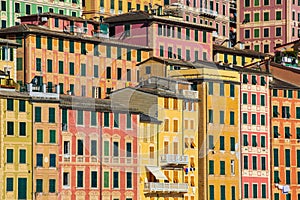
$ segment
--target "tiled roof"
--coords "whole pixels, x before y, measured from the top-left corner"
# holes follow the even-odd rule
[[[273,78],[273,81],[271,83],[271,87],[275,89],[300,89],[300,87],[299,87],[287,82],[288,81],[277,79],[279,78]]]
[[[4,39],[0,38],[0,46],[5,45],[9,46],[10,47],[17,47],[21,46],[21,45],[12,40],[6,39]]]
[[[179,20],[174,18],[170,18],[167,16],[158,16],[150,14],[144,11],[133,11],[135,12],[130,12],[122,14],[109,17],[104,19],[104,22],[111,24],[121,24],[125,22],[136,22],[145,20],[148,21],[152,21],[163,22],[171,24],[175,24],[180,26],[191,27],[198,29],[204,29],[212,31],[216,30],[216,29],[209,26],[204,25],[191,22],[188,22],[183,20]]]
[[[271,56],[270,55],[263,53],[258,52],[256,51],[245,49],[241,49],[234,47],[230,48],[220,45],[218,45],[214,44],[213,47],[214,52],[228,53],[234,55],[238,55],[245,56],[249,57],[262,58],[262,59],[267,56]]]
[[[51,36],[56,37],[61,37],[70,39],[75,40],[83,40],[91,42],[108,44],[129,47],[136,49],[151,50],[151,48],[143,46],[138,45],[134,45],[122,42],[118,40],[108,39],[105,38],[89,37],[78,35],[74,35],[60,31],[51,30],[46,27],[29,24],[21,24],[21,25],[0,29],[0,36],[5,36],[5,37],[11,34],[29,33],[42,34]]]
[[[151,57],[137,64],[137,66],[141,65],[149,61],[149,60],[153,60],[158,62],[172,65],[184,66],[189,67],[193,67],[193,66],[192,62],[190,62],[178,59],[163,58],[157,57]]]

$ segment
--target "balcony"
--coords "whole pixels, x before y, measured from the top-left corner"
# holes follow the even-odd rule
[[[62,131],[65,131],[63,132],[68,131],[68,125],[66,123],[62,123]]]
[[[184,155],[170,154],[164,154],[166,155],[161,155],[160,158],[160,162],[162,166],[173,166],[182,167],[188,164],[188,156]]]
[[[200,14],[199,15],[203,16],[210,17],[214,18],[218,16],[218,12],[216,11],[204,8],[200,8],[199,11]]]
[[[144,188],[144,192],[149,193],[187,193],[188,191],[188,184],[186,183],[166,183],[152,182],[148,182],[150,183],[145,183]]]

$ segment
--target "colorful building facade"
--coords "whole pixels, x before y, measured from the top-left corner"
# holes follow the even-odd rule
[[[23,94],[16,92],[14,81],[8,81],[8,77],[4,78],[2,73],[1,76],[1,86],[0,90],[1,100],[1,113],[0,117],[1,125],[1,163],[0,172],[1,177],[0,181],[1,199],[33,199],[32,182],[33,173],[32,142],[32,106],[30,102],[28,94]]]
[[[79,17],[81,16],[82,10],[81,0],[67,0],[63,1],[59,0],[47,1],[40,1],[36,0],[28,1],[12,0],[14,1],[1,1],[1,28],[11,27],[20,24],[20,20],[18,17],[41,13],[49,12],[64,15]]]
[[[62,102],[60,106],[62,123],[59,135],[59,180],[58,185],[59,199],[70,199],[74,198],[93,199],[99,199],[101,197],[106,200],[115,199],[125,200],[126,199],[138,199],[137,194],[137,136],[139,119],[137,113],[131,112],[119,108],[117,104],[111,105],[110,101],[106,100],[99,100],[68,96],[61,96]]]
[[[270,192],[270,177],[271,171],[270,166],[271,152],[270,154],[271,147],[269,134],[270,130],[270,118],[269,112],[270,106],[269,87],[270,77],[268,71],[261,71],[260,69],[256,69],[257,65],[253,65],[255,69],[247,68],[235,68],[240,71],[241,84],[240,99],[241,106],[240,115],[241,130],[240,134],[241,154],[241,199],[271,199]]]
[[[197,174],[198,166],[198,148],[197,132],[198,122],[197,91],[192,91],[188,82],[156,77],[153,77],[141,83],[139,88],[126,88],[112,93],[110,98],[115,102],[119,102],[122,104],[129,103],[129,107],[133,109],[137,109],[148,116],[151,119],[158,119],[157,125],[150,124],[146,127],[144,120],[143,129],[138,136],[142,139],[139,151],[139,158],[140,162],[139,169],[140,173],[139,184],[139,199],[151,199],[156,197],[159,199],[174,199],[183,198],[186,200],[198,199],[198,178]],[[129,97],[130,99],[124,98]]]
[[[198,98],[202,100],[199,103],[198,149],[199,153],[198,166],[199,170],[197,171],[199,184],[198,190],[199,194],[198,199],[226,199],[229,197],[232,199],[238,199],[240,194],[240,179],[239,160],[240,156],[239,143],[239,97],[240,93],[239,76],[238,72],[232,69],[219,66],[214,63],[207,63],[194,69],[180,70],[169,71],[169,76],[175,78],[187,80],[193,83],[193,87],[199,92]]]
[[[238,12],[238,40],[245,43],[245,48],[253,50],[260,52],[269,53],[273,53],[273,50],[276,46],[297,40],[299,35],[299,25],[298,27],[299,20],[297,17],[300,10],[298,5],[296,1],[289,2],[283,1],[256,1],[244,0],[239,3],[237,8]]]
[[[105,0],[101,0],[99,1],[85,1],[84,5],[83,6],[83,17],[84,15],[86,19],[94,19],[112,16],[115,15],[129,12],[133,11],[137,11],[141,10],[146,11],[150,11],[155,8],[158,9],[159,7],[162,11],[163,0],[154,0],[138,1],[134,0],[129,2],[121,0],[111,0],[113,1]]]
[[[1,30],[3,35],[15,38],[19,38],[22,47],[18,49],[17,66],[17,79],[22,84],[31,82],[36,77],[41,82],[47,83],[48,89],[59,84],[61,94],[72,94],[78,96],[82,96],[98,98],[104,98],[112,90],[132,85],[136,85],[139,78],[139,74],[136,63],[148,57],[148,48],[142,51],[143,47],[139,46],[127,44],[104,39],[108,37],[107,26],[93,21],[89,21],[79,18],[63,16],[49,13],[40,16],[37,21],[37,16],[30,16],[22,18],[24,24],[17,26]]]
[[[300,115],[299,117],[300,110],[299,105],[299,87],[291,84],[283,80],[278,79],[274,76],[271,88],[271,104],[272,108],[271,119],[272,126],[271,133],[272,154],[271,167],[271,185],[272,199],[276,200],[283,199],[296,199],[300,197],[300,193],[298,188],[298,184],[300,179],[300,174],[299,170],[300,164],[300,153],[299,144],[300,132],[299,123]],[[284,190],[281,186],[289,187],[289,190],[284,192]]]
[[[124,42],[137,45],[146,46],[153,49],[151,56],[166,58],[180,59],[188,61],[203,60],[212,60],[212,31],[215,29],[206,25],[200,25],[196,23],[184,21],[180,18],[172,16],[160,16],[141,11],[138,11],[110,17],[103,20],[110,25],[110,35],[112,38],[120,40]]]

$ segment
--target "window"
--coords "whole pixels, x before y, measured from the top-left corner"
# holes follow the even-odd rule
[[[74,41],[71,41],[70,39],[69,44],[69,49],[70,53],[74,53]]]
[[[230,125],[234,125],[235,124],[234,113],[233,111],[230,111]]]
[[[209,82],[208,85],[208,93],[209,95],[213,95],[213,82]]]
[[[7,135],[14,135],[14,122],[7,122]]]
[[[264,44],[264,53],[268,53],[269,51],[269,45],[268,44]]]
[[[220,161],[220,175],[225,175],[225,161]]]
[[[245,30],[244,37],[247,38],[245,39],[250,38],[250,30]]]
[[[55,108],[49,108],[49,123],[55,123]]]
[[[220,83],[220,96],[224,96],[224,83]]]
[[[257,198],[257,184],[253,184],[253,198]]]
[[[86,76],[86,64],[81,64],[81,76]]]
[[[230,84],[230,97],[235,97],[235,88],[234,84]]]
[[[83,171],[77,171],[77,186],[78,188],[82,188],[83,186]]]
[[[131,35],[130,30],[130,24],[125,24],[124,27],[125,32],[125,36],[128,37]]]
[[[118,157],[119,155],[119,142],[115,142],[117,141],[113,142],[113,155],[114,157]]]
[[[261,95],[260,98],[260,102],[261,106],[265,106],[265,95]]]
[[[54,179],[49,179],[49,193],[55,193],[56,189],[56,180]]]
[[[7,111],[13,111],[14,109],[14,100],[12,99],[7,99]]]
[[[214,174],[214,161],[213,160],[209,160],[209,173],[210,175]]]
[[[113,172],[113,188],[119,188],[119,172]]]
[[[208,120],[209,123],[213,123],[213,110],[211,109],[209,109],[209,113]]]
[[[259,38],[259,29],[254,29],[254,36],[255,38]]]
[[[279,114],[278,110],[278,106],[275,106],[274,104],[273,109],[273,117],[278,117]]]
[[[109,113],[108,112],[104,112],[104,127],[109,127]]]
[[[254,45],[254,51],[255,51],[259,52],[260,50],[260,45]]]
[[[220,111],[220,124],[224,124],[225,120],[224,119],[224,111]]]
[[[109,173],[110,172],[106,171],[104,173],[104,188],[109,188]]]
[[[220,188],[221,186],[221,195],[220,193],[221,197],[221,200],[225,200],[226,198],[225,185],[221,185]]]
[[[258,22],[260,20],[259,13],[254,13],[254,22]],[[257,1],[259,0],[255,0]]]
[[[129,81],[130,83],[131,79],[131,69],[128,69],[126,70],[127,74],[127,81]]]
[[[56,131],[54,130],[50,130],[50,141],[48,142],[52,143],[56,143]]]
[[[126,188],[132,188],[132,172],[126,172]]]
[[[77,125],[83,125],[83,111],[81,110],[77,110]]]
[[[74,64],[75,63],[71,62],[69,64],[69,73],[70,75],[74,75]]]
[[[47,37],[47,48],[48,50],[52,50],[52,37]]]
[[[245,7],[249,7],[250,5],[250,0],[245,0]]]
[[[209,149],[214,149],[214,136],[210,135],[209,136]],[[300,157],[299,156],[299,158],[300,158]]]
[[[285,183],[288,184],[290,184],[290,170],[286,170],[286,179]]]
[[[19,136],[26,136],[26,122],[20,122],[19,125]]]
[[[49,167],[56,167],[56,154],[50,154],[50,162]]]
[[[83,155],[83,148],[84,150],[83,145],[83,140],[82,139],[78,139],[77,142],[77,155]]]
[[[234,137],[230,137],[230,151],[235,151],[235,138]]]
[[[186,40],[190,40],[190,29],[186,28]]]
[[[43,192],[43,179],[36,179],[36,192]]]
[[[209,200],[215,200],[214,195],[215,194],[214,191],[214,185],[209,185]]]
[[[205,43],[207,42],[207,32],[205,31],[203,31],[203,36],[202,40],[203,38],[202,42]]]
[[[253,170],[257,170],[257,157],[256,156],[252,156],[252,168]]]
[[[261,157],[261,170],[266,170],[266,158],[265,157]]]
[[[281,20],[281,11],[276,11],[276,20]]]
[[[248,104],[248,97],[247,93],[243,93],[243,104]]]
[[[282,106],[282,118],[290,118],[290,107],[286,106]]]
[[[281,27],[276,27],[276,36],[281,36]]]
[[[126,157],[130,158],[131,156],[132,158],[132,143],[130,142],[126,142]]]
[[[70,175],[69,177],[69,172],[63,172],[63,186],[65,187],[69,187],[70,185],[70,180],[69,182]]]
[[[25,14],[26,12],[26,15],[30,15],[31,13],[31,6],[30,5],[26,5],[25,10],[26,10]]]
[[[280,166],[279,165],[278,159],[279,161],[278,156],[279,155],[278,152],[279,154],[278,149],[274,149],[273,151],[274,155],[273,158],[274,156],[274,166],[276,167]],[[299,163],[300,165],[300,161],[298,161],[298,159],[297,160]],[[298,151],[297,152],[298,154]],[[299,155],[300,157],[300,154]]]
[[[264,12],[264,21],[269,21],[269,12]]]
[[[14,187],[13,186],[13,181],[14,183],[13,178],[6,178],[6,192],[8,192],[13,191]]]
[[[285,149],[285,163],[286,167],[290,167],[290,149]]]
[[[261,119],[260,117],[261,120],[260,125],[265,126],[266,124],[266,119],[265,115],[261,115]]]
[[[22,149],[20,149],[19,152],[19,163],[22,164],[26,164],[26,150]]]
[[[37,143],[43,143],[43,130],[38,129],[37,132]]]
[[[231,186],[231,198],[232,200],[236,200],[235,195],[236,195],[236,191],[235,186]]]
[[[131,129],[132,128],[131,125],[132,127],[131,122],[132,122],[131,115],[130,113],[127,113],[126,118],[126,127],[127,129]]]
[[[249,189],[248,184],[244,184],[244,198],[249,198]]]
[[[225,136],[220,136],[220,150],[225,150],[224,137]]]
[[[243,146],[248,146],[248,136],[247,135],[243,135]]]
[[[264,31],[264,37],[269,37],[269,28],[265,28],[263,29]]]
[[[256,114],[252,114],[252,119],[251,123],[252,125],[256,125]]]
[[[36,166],[39,167],[43,167],[43,154],[36,154]]]
[[[265,136],[261,136],[261,140],[260,144],[261,142],[261,147],[266,147],[266,137]]]
[[[244,169],[248,169],[248,156],[244,156]]]
[[[97,175],[97,171],[92,171],[91,174],[91,188],[97,188],[97,183],[98,179]]]

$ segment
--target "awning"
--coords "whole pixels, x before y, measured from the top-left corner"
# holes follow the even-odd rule
[[[157,178],[155,179],[164,180],[168,180],[168,179],[163,173],[160,169],[159,167],[155,166],[146,166],[146,168]]]

